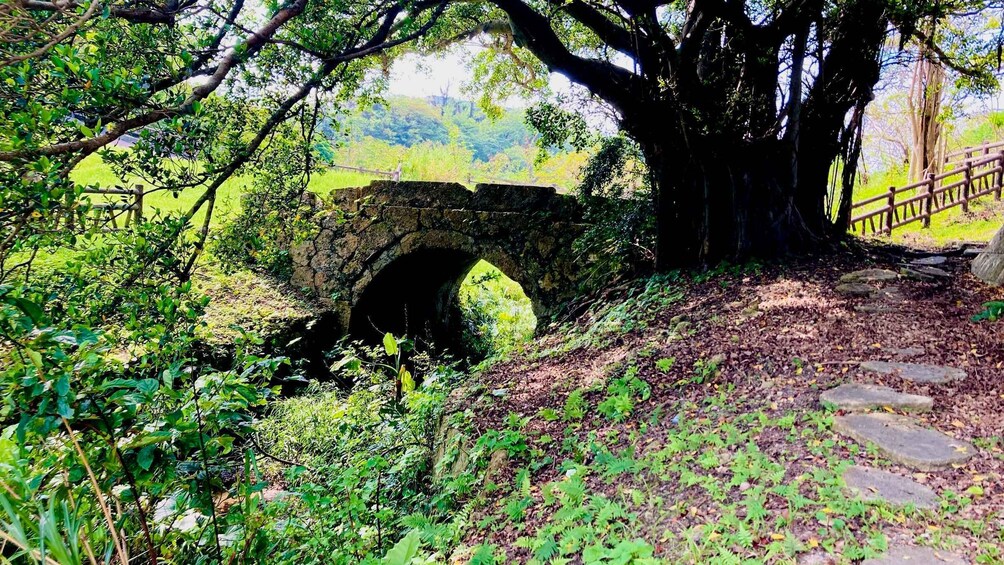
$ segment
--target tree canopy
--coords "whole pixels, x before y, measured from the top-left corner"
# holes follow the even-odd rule
[[[0,173],[5,187],[0,255],[5,264],[16,240],[35,246],[63,237],[54,225],[79,203],[80,188],[68,181],[68,172],[87,155],[103,150],[129,132],[141,132],[138,150],[113,159],[123,172],[142,172],[166,190],[202,190],[203,194],[178,225],[188,224],[202,208],[211,209],[218,186],[262,153],[275,129],[295,115],[317,114],[349,99],[367,101],[379,95],[382,81],[373,72],[403,50],[435,51],[480,36],[491,47],[476,56],[474,77],[486,104],[516,92],[543,88],[547,71],[562,73],[615,110],[623,130],[640,145],[651,172],[659,222],[659,262],[662,266],[748,254],[771,254],[822,241],[840,229],[850,193],[830,191],[832,165],[854,169],[863,107],[869,102],[886,56],[911,41],[923,44],[932,57],[984,92],[994,86],[1001,30],[988,15],[1001,7],[990,1],[701,1],[688,3],[629,0],[498,0],[471,2],[400,0],[373,2],[299,0],[265,5],[199,0],[155,2],[57,2],[9,0],[0,6],[0,15],[10,23],[0,37],[0,133]],[[184,155],[200,162],[198,169],[164,165],[170,155]],[[196,253],[207,236],[204,228],[195,243]]]

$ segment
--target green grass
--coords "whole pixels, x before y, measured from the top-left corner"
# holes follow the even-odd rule
[[[136,179],[120,179],[106,163],[97,155],[91,155],[78,165],[71,174],[71,179],[78,183],[110,188],[118,186],[129,186],[136,183]],[[188,211],[203,194],[204,188],[190,188],[175,194],[168,191],[153,192],[144,197],[144,211],[146,217],[158,213],[178,213]],[[239,211],[241,203],[241,196],[252,181],[246,177],[232,177],[223,184],[218,191],[212,223],[213,228],[221,225]],[[312,176],[307,189],[322,195],[341,188],[367,185],[372,179],[369,175],[339,170],[328,170]],[[117,197],[111,196],[91,195],[92,201],[112,201]],[[197,226],[204,219],[205,207],[194,217],[194,222]]]

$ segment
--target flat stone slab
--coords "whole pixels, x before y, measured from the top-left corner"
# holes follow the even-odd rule
[[[909,262],[910,265],[917,266],[937,266],[945,264],[947,262],[947,258],[944,256],[940,256],[937,255],[915,259]]]
[[[948,436],[938,431],[922,427],[909,417],[885,413],[867,413],[834,417],[834,430],[862,443],[871,443],[878,447],[880,451],[890,459],[900,464],[924,471],[932,471],[963,463],[973,456],[975,452],[973,446],[966,442]]]
[[[894,374],[904,379],[918,383],[941,384],[964,379],[967,375],[965,371],[953,367],[934,365],[899,362],[873,361],[867,361],[860,364],[860,368],[867,371],[885,374]]]
[[[864,296],[870,296],[879,290],[875,287],[864,283],[852,282],[838,285],[835,289],[836,292],[843,295],[859,297]]]
[[[844,275],[840,278],[840,282],[845,283],[863,283],[886,282],[895,280],[899,278],[899,274],[894,271],[886,269],[871,268],[852,272]]]
[[[847,383],[821,393],[820,400],[825,405],[831,405],[841,410],[856,412],[873,410],[888,407],[901,411],[918,412],[925,412],[930,411],[933,405],[933,401],[930,397],[903,393],[887,387],[875,385],[852,383]]]
[[[851,466],[844,472],[843,479],[848,490],[855,496],[866,501],[880,501],[902,506],[911,504],[920,509],[933,509],[938,507],[939,497],[932,489],[909,478],[878,469],[856,466]]]
[[[906,277],[924,281],[928,281],[951,278],[951,273],[937,267],[929,266],[916,266],[914,267],[904,268],[902,272]]]
[[[898,545],[891,547],[882,557],[864,560],[861,565],[969,565],[970,561],[961,555],[949,551],[915,546]]]

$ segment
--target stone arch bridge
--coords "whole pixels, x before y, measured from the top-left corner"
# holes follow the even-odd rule
[[[581,209],[574,197],[557,194],[552,188],[481,184],[473,192],[455,183],[375,181],[366,187],[338,190],[323,201],[310,194],[318,230],[313,238],[291,249],[294,285],[314,292],[335,314],[336,331],[372,338],[385,332],[452,341],[459,336],[457,293],[462,282],[479,259],[487,260],[521,285],[538,317],[554,315],[575,293],[581,266],[571,244],[584,228]]]

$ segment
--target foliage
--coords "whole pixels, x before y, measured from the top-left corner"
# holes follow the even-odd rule
[[[367,137],[404,147],[411,147],[423,142],[445,145],[455,136],[459,143],[472,152],[473,158],[484,163],[513,147],[525,147],[532,144],[534,135],[523,123],[522,111],[510,109],[503,110],[500,116],[493,119],[488,116],[473,103],[445,96],[426,99],[398,96],[388,97],[386,101],[352,114],[343,119],[340,127],[345,130],[350,142],[357,142]],[[336,133],[330,125],[324,131],[329,138],[335,138]]]
[[[638,147],[626,138],[616,136],[602,139],[596,152],[589,160],[577,190],[585,211],[583,217],[589,226],[574,244],[576,252],[588,258],[589,268],[582,278],[585,289],[592,290],[611,286],[619,280],[640,273],[653,264],[655,244],[655,229],[651,189]]]
[[[194,357],[193,341],[206,300],[190,292],[190,284],[124,289],[92,278],[90,268],[114,261],[126,244],[95,252],[71,267],[60,284],[49,287],[4,287],[0,323],[7,347],[0,382],[4,395],[3,418],[7,423],[0,473],[11,488],[0,495],[12,543],[26,554],[59,556],[59,563],[81,562],[96,555],[106,555],[123,563],[136,548],[169,561],[200,545],[209,555],[219,551],[221,521],[217,521],[216,495],[230,488],[233,473],[243,465],[242,440],[247,437],[251,414],[272,392],[265,386],[282,361],[247,355],[243,346],[230,370],[215,370]],[[185,536],[163,525],[178,513],[202,517],[196,529]],[[162,504],[170,503],[176,514],[154,518]],[[45,296],[59,299],[44,310],[36,304]],[[107,330],[99,326],[111,316],[117,324]],[[253,346],[254,339],[247,335],[241,343]]]
[[[436,453],[449,454],[451,449],[437,433],[445,415],[444,401],[464,378],[453,367],[433,364],[428,357],[413,353],[409,342],[388,337],[379,348],[348,346],[334,350],[332,370],[354,384],[350,391],[314,384],[303,395],[275,402],[257,426],[257,441],[273,461],[261,467],[266,476],[285,479],[288,495],[261,509],[264,528],[258,532],[263,547],[268,547],[285,562],[373,563],[386,552],[385,562],[421,554],[431,562],[459,541],[466,518],[462,503],[470,494],[476,478],[465,470],[454,475],[436,471]],[[475,471],[483,458],[475,454],[496,448],[500,441],[485,439],[472,456]],[[454,463],[454,456],[441,455],[437,464],[448,469]],[[402,361],[409,357],[415,366],[409,371]]]
[[[972,320],[976,322],[984,320],[994,322],[1004,317],[1004,301],[990,301],[983,305],[983,311],[973,316]]]
[[[213,253],[232,269],[245,265],[262,270],[286,281],[291,275],[292,263],[288,253],[291,248],[311,235],[316,228],[312,223],[312,204],[304,198],[314,169],[315,153],[315,115],[304,113],[293,127],[288,123],[281,126],[261,158],[262,164],[255,173],[251,184],[243,194],[239,213],[214,237]]]
[[[459,295],[460,306],[464,327],[462,336],[466,353],[476,360],[499,356],[530,339],[535,331],[536,322],[531,303],[517,283],[508,278],[496,268],[484,263],[478,263],[462,284]]]

